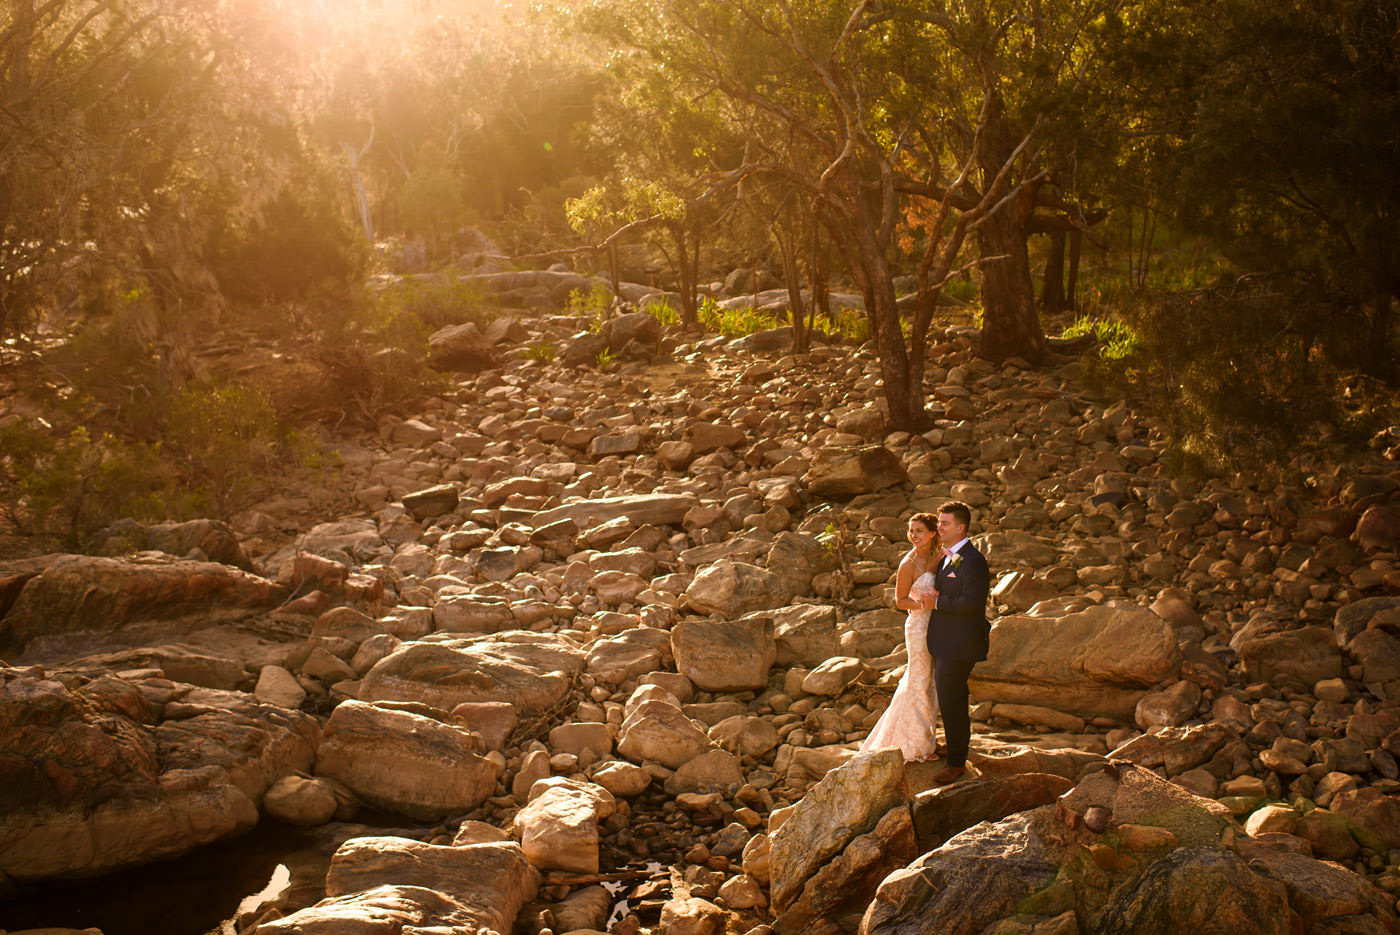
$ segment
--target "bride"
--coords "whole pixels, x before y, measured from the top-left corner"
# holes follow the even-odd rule
[[[896,608],[908,610],[905,625],[905,639],[908,657],[906,670],[895,691],[891,702],[860,747],[861,753],[893,747],[901,749],[906,761],[930,759],[936,755],[935,730],[937,703],[934,691],[931,660],[926,641],[927,629],[936,594],[934,583],[938,557],[937,514],[920,512],[909,519],[907,536],[913,547],[902,559],[896,577]]]

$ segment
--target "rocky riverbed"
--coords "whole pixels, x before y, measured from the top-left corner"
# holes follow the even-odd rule
[[[1160,434],[1147,415],[1085,394],[1070,359],[1042,369],[980,361],[971,331],[951,326],[933,349],[927,391],[937,427],[922,435],[885,431],[877,361],[869,347],[824,346],[796,355],[783,329],[734,341],[663,332],[642,312],[581,338],[570,316],[518,312],[489,329],[438,336],[442,364],[465,368],[451,393],[365,437],[342,439],[344,513],[313,522],[294,491],[234,522],[114,527],[96,555],[46,555],[0,567],[0,889],[110,873],[240,836],[262,820],[325,829],[326,855],[233,921],[238,933],[483,932],[831,933],[1395,932],[1400,862],[1400,466],[1382,443],[1365,463],[1297,466],[1305,484],[1264,487],[1247,476],[1190,483],[1164,469]],[[928,788],[938,764],[903,764],[897,754],[854,756],[903,670],[902,615],[889,608],[907,515],[951,498],[967,501],[995,578],[992,656],[975,670],[973,772],[952,787]],[[529,360],[522,347],[550,339],[564,350],[557,362]],[[370,812],[403,821],[390,835],[355,823]],[[602,374],[591,366],[604,346],[618,363]]]

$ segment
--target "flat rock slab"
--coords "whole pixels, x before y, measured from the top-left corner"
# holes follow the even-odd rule
[[[586,665],[585,652],[567,637],[529,631],[509,631],[489,636],[473,637],[453,636],[405,643],[373,666],[362,679],[359,694],[360,701],[419,701],[447,711],[462,703],[495,701],[513,704],[521,717],[531,717],[560,702],[570,691],[574,678]]]
[[[91,634],[111,635],[116,631],[152,624],[152,630],[191,629],[247,618],[275,608],[285,596],[285,590],[273,582],[228,565],[211,562],[186,561],[155,553],[146,553],[123,559],[68,554],[49,563],[39,574],[25,581],[8,612],[0,620],[0,646],[21,649],[37,638],[53,639],[80,635],[91,652]]]
[[[574,520],[582,529],[624,517],[637,526],[649,524],[662,526],[679,525],[687,512],[697,504],[697,498],[691,494],[649,494],[651,495],[607,497],[569,503],[537,513],[533,521],[534,528],[541,528],[562,520]]]

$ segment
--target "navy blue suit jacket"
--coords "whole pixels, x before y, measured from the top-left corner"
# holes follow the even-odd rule
[[[960,560],[955,567],[944,558],[936,572],[936,583],[939,593],[936,608],[931,611],[926,643],[933,658],[975,662],[987,659],[990,626],[986,617],[986,607],[990,586],[989,570],[985,557],[969,542],[956,553]]]

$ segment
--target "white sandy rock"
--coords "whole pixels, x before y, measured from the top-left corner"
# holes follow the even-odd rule
[[[324,824],[334,817],[338,808],[338,800],[329,783],[324,780],[296,775],[289,775],[281,778],[270,787],[264,797],[263,806],[268,815],[290,824],[313,826]]]
[[[295,709],[299,707],[306,697],[306,691],[297,681],[295,676],[284,667],[276,665],[267,665],[262,668],[253,695],[261,702],[277,705],[281,707]]]
[[[363,701],[419,701],[449,711],[463,702],[498,701],[514,704],[521,716],[531,716],[555,705],[569,692],[572,680],[584,667],[584,654],[572,640],[553,634],[510,630],[491,637],[453,637],[440,634],[430,641],[406,643],[372,667],[362,681],[358,698]]]
[[[599,786],[562,780],[542,780],[536,787],[543,786],[515,816],[512,826],[531,865],[540,869],[556,869],[584,873],[597,873],[599,868],[599,822],[606,819],[616,807],[610,792]]]

